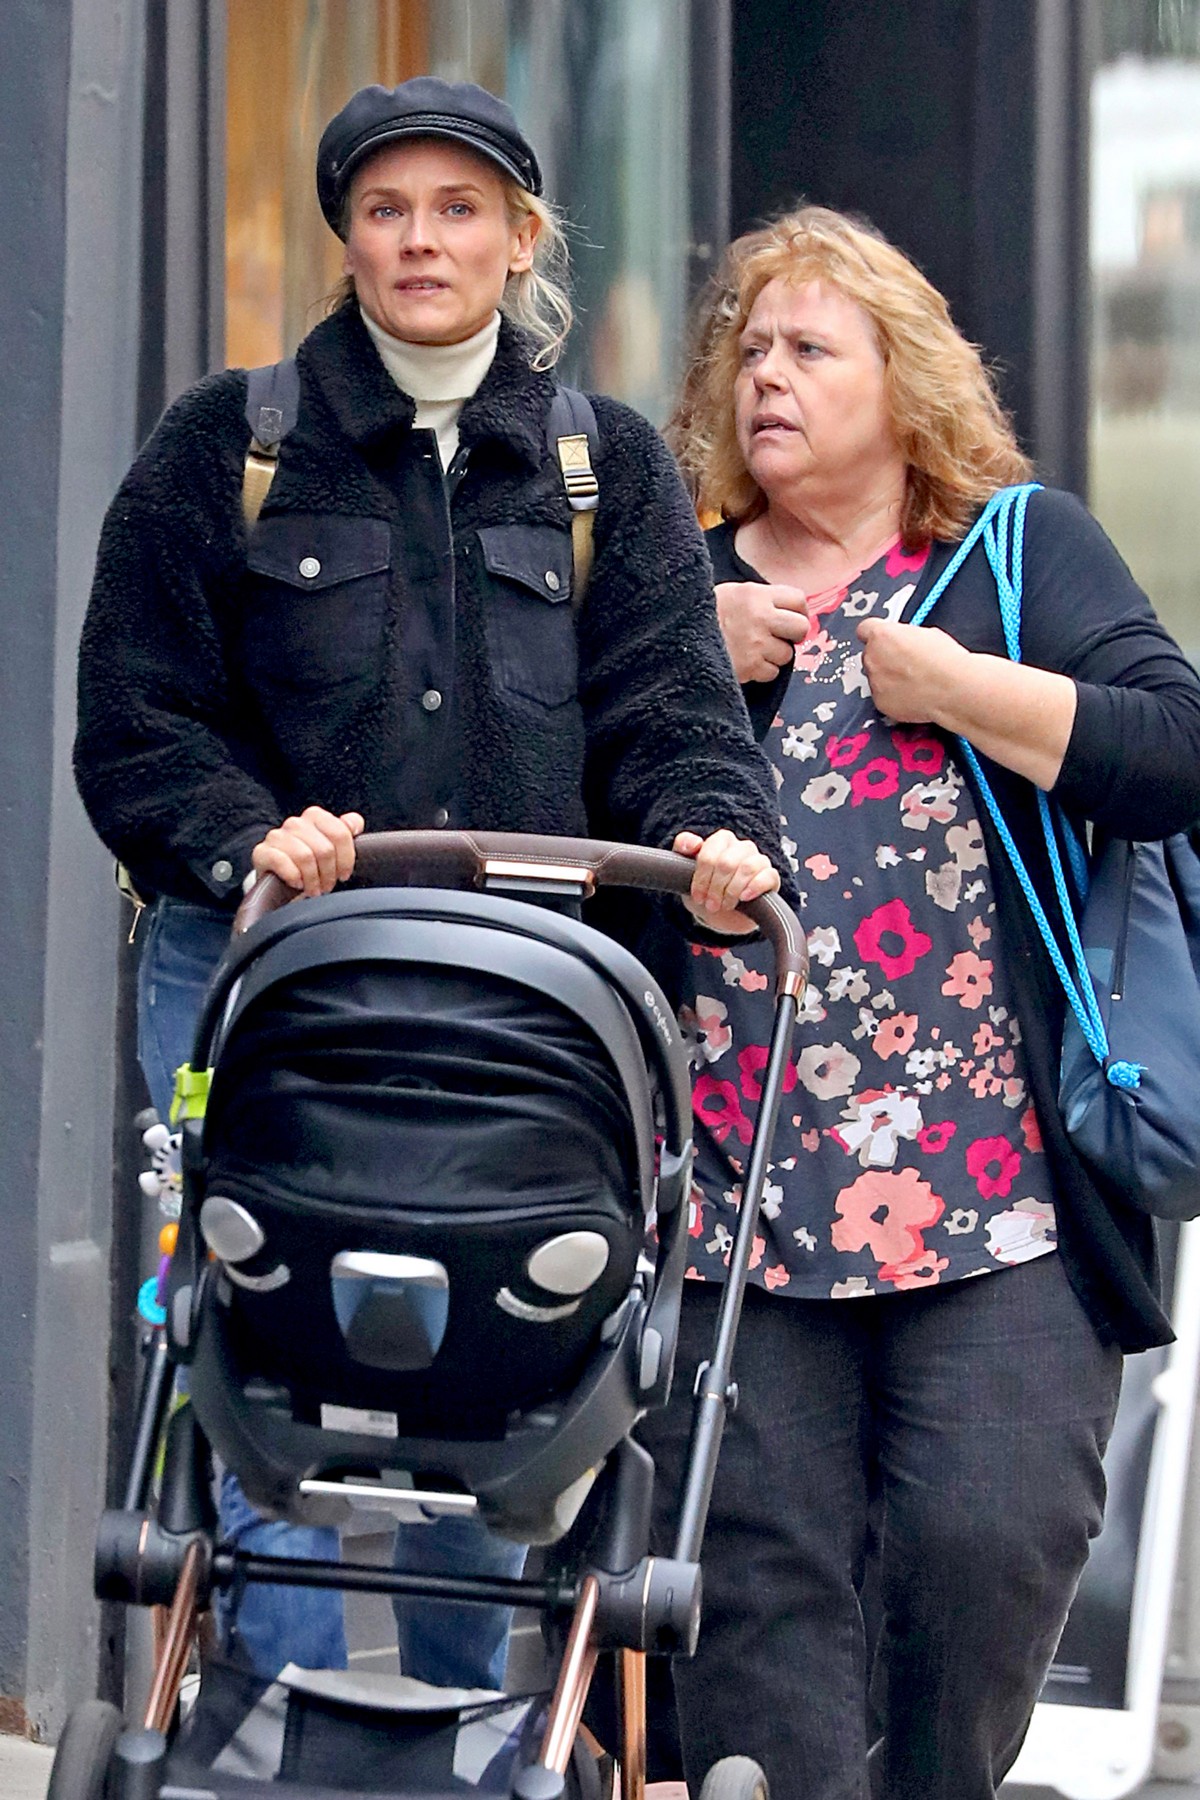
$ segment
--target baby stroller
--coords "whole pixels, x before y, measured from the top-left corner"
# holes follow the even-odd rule
[[[529,901],[582,900],[604,884],[686,894],[693,865],[669,853],[588,841],[435,831],[380,834],[359,840],[355,888],[283,908],[288,891],[270,877],[247,897],[201,1013],[191,1068],[181,1075],[184,1200],[161,1326],[147,1360],[124,1506],[102,1516],[95,1565],[97,1596],[157,1608],[156,1667],[143,1721],[129,1728],[115,1707],[88,1701],[67,1719],[51,1778],[51,1800],[231,1800],[271,1792],[283,1800],[485,1792],[528,1800],[601,1799],[595,1760],[580,1750],[580,1722],[598,1652],[617,1651],[622,1795],[639,1800],[645,1781],[645,1654],[691,1654],[701,1615],[700,1547],[731,1386],[731,1356],[806,959],[796,917],[773,895],[747,908],[775,948],[778,1004],[760,1114],[713,1355],[698,1373],[692,1444],[673,1557],[649,1554],[653,1464],[630,1432],[670,1390],[686,1251],[691,1158],[688,1068],[678,1028],[660,988],[630,953],[574,917]],[[560,1628],[561,1664],[550,1700],[428,1688],[401,1677],[370,1691],[352,1677],[291,1670],[268,1692],[239,1693],[236,1676],[203,1658],[198,1702],[180,1730],[178,1699],[203,1614],[214,1596],[264,1581],[534,1607]],[[249,1500],[270,1516],[338,1524],[358,1505],[404,1517],[477,1516],[505,1537],[552,1547],[538,1579],[417,1575],[351,1562],[288,1562],[217,1541],[210,1452],[237,1472]],[[757,1766],[733,1757],[710,1777],[712,1800],[763,1790]],[[175,1364],[185,1367],[188,1401],[171,1409]]]

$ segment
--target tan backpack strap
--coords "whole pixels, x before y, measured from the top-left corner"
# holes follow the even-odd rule
[[[556,441],[557,453],[569,504],[572,509],[572,547],[574,568],[573,603],[576,609],[581,605],[589,582],[593,557],[593,527],[599,496],[599,485],[591,463],[590,445],[586,434],[559,436]]]
[[[299,379],[295,358],[289,358],[277,364],[248,370],[245,415],[251,436],[243,472],[242,510],[248,533],[257,521],[277,470],[282,439],[296,422],[299,406]]]
[[[242,491],[242,510],[248,533],[256,523],[272,483],[278,464],[278,443],[269,448],[263,446],[253,437],[244,464]]]
[[[572,611],[579,612],[586,594],[593,561],[593,526],[599,498],[599,481],[592,462],[599,452],[599,435],[594,410],[587,396],[571,387],[559,386],[554,393],[547,419],[547,445],[556,454],[572,516],[572,554],[573,560]]]

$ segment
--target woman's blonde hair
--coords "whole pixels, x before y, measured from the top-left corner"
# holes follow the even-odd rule
[[[556,209],[509,177],[502,177],[505,201],[510,223],[517,229],[530,214],[539,222],[531,269],[509,276],[500,309],[532,342],[535,350],[530,366],[539,371],[549,368],[558,360],[573,323],[573,311],[569,295],[569,249],[565,230]],[[343,275],[328,297],[327,312],[332,313],[357,300],[353,275]],[[341,236],[345,239],[349,226],[350,193],[344,204]]]
[[[981,504],[1000,487],[1029,478],[1031,464],[1019,448],[977,347],[968,342],[953,324],[946,301],[909,259],[870,226],[827,208],[804,205],[730,245],[722,270],[703,299],[694,357],[668,434],[700,507],[740,522],[761,514],[768,501],[745,466],[736,438],[733,395],[740,358],[740,338],[756,299],[768,282],[779,278],[794,286],[819,281],[859,304],[871,319],[884,363],[885,390],[896,440],[907,463],[907,487],[900,532],[906,548],[935,538],[952,541],[961,536]]]

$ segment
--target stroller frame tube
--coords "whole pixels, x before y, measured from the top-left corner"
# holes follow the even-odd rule
[[[777,1000],[771,1046],[749,1168],[745,1176],[737,1230],[719,1310],[712,1358],[697,1373],[693,1422],[674,1555],[679,1562],[699,1562],[723,1432],[729,1411],[736,1406],[737,1391],[732,1379],[732,1360],[766,1177],[798,1007],[796,993],[784,991]]]

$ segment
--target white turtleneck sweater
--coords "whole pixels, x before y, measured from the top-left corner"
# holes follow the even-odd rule
[[[463,405],[478,389],[494,358],[500,323],[499,311],[472,337],[451,345],[414,344],[394,337],[362,310],[363,321],[393,381],[416,401],[415,426],[435,432],[443,471],[448,470],[459,443],[458,420]]]

